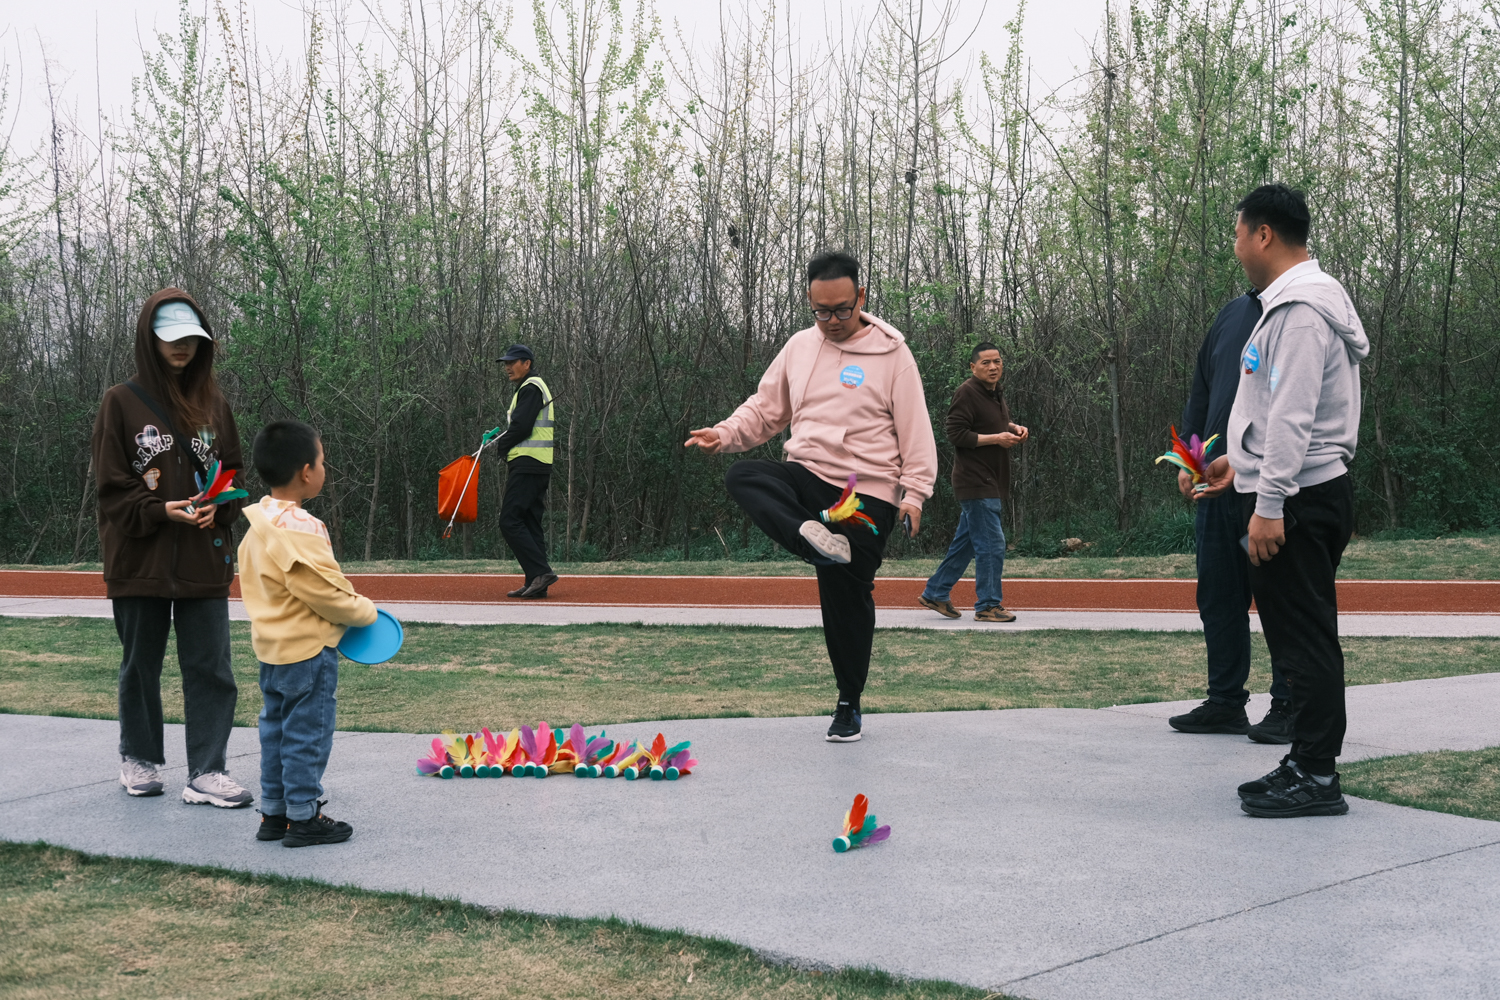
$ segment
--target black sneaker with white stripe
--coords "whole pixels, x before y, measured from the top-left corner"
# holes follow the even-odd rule
[[[838,704],[825,739],[830,742],[853,742],[861,739],[861,714],[850,703],[841,701]]]

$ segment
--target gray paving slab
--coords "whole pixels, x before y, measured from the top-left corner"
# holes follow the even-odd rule
[[[568,625],[602,623],[638,623],[673,625],[717,625],[821,628],[821,615],[817,608],[664,607],[579,605],[549,602],[545,604],[487,604],[386,602],[381,605],[403,621],[467,625],[488,624]],[[980,623],[967,616],[958,620],[945,619],[923,609],[882,609],[877,609],[877,627],[1014,632],[1049,629],[1090,630],[1201,631],[1201,623],[1196,613],[1121,611],[1021,611],[1015,623]],[[1341,633],[1350,636],[1463,637],[1500,636],[1500,615],[1412,614],[1408,615],[1348,614],[1339,616]],[[109,600],[80,598],[10,598],[0,598],[0,616],[31,617],[73,616],[111,618]],[[248,620],[240,601],[230,601],[231,620]],[[1251,628],[1260,631],[1258,616],[1251,615]]]
[[[1448,750],[1474,750],[1500,745],[1500,710],[1473,711],[1468,705],[1500,707],[1500,673],[1484,674],[1373,685],[1357,685],[1346,688],[1347,728],[1342,759],[1351,760],[1395,754]],[[1202,701],[1178,701],[1116,706],[1107,710],[1161,720],[1188,711]],[[1271,705],[1269,694],[1252,695],[1247,711],[1252,720],[1259,719]]]
[[[356,824],[355,839],[337,848],[295,851],[253,841],[255,814],[185,806],[175,799],[185,775],[179,765],[161,799],[130,800],[114,782],[116,726],[109,722],[0,715],[0,838],[43,839],[84,850],[286,874],[565,915],[619,917],[731,939],[778,956],[951,979],[1037,998],[1480,996],[1500,980],[1493,900],[1500,891],[1500,824],[1356,800],[1348,817],[1258,821],[1239,812],[1233,786],[1272,767],[1281,750],[1233,737],[1185,737],[1138,710],[1014,710],[866,716],[866,740],[849,746],[823,743],[817,718],[698,720],[620,726],[616,735],[693,739],[702,769],[675,784],[551,778],[438,781],[411,773],[427,736],[341,733],[329,770],[330,812]],[[1448,695],[1453,716],[1494,718],[1500,703],[1493,676],[1388,686],[1363,705],[1369,739],[1394,746],[1417,739],[1397,710]],[[828,845],[854,793],[865,792],[894,835],[886,844],[837,856]],[[45,778],[14,759],[63,736],[76,751],[71,775]],[[236,730],[231,770],[255,787],[254,733]],[[452,852],[444,832],[459,828],[480,832],[473,853]],[[181,730],[173,726],[167,743],[180,753]]]

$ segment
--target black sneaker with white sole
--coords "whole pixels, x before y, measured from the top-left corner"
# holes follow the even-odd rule
[[[1258,743],[1272,745],[1284,745],[1292,743],[1292,721],[1287,700],[1273,699],[1271,707],[1264,718],[1260,722],[1250,726],[1247,733],[1250,740]]]
[[[1243,735],[1247,733],[1250,725],[1243,706],[1234,706],[1207,700],[1187,713],[1169,718],[1168,723],[1174,729],[1180,732],[1196,734],[1224,734]]]
[[[1264,818],[1284,818],[1308,816],[1329,816],[1342,815],[1348,813],[1348,805],[1341,793],[1338,774],[1334,774],[1326,786],[1293,762],[1289,760],[1264,780],[1268,787],[1265,791],[1257,794],[1242,794],[1241,809],[1249,815]]]
[[[846,702],[839,702],[825,738],[828,742],[853,742],[861,739],[861,713]]]
[[[352,827],[349,823],[335,820],[322,813],[321,807],[324,803],[320,801],[317,805],[317,811],[314,816],[306,820],[290,820],[285,835],[282,839],[283,846],[289,848],[341,843],[348,840],[352,834]]]

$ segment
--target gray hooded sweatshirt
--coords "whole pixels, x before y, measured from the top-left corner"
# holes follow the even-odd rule
[[[1282,519],[1284,501],[1303,489],[1343,476],[1355,454],[1361,408],[1360,362],[1371,350],[1354,305],[1341,284],[1310,259],[1289,269],[1260,295],[1264,311],[1242,353],[1241,379],[1228,425],[1228,455],[1238,493],[1257,493],[1256,513],[1267,519]]]

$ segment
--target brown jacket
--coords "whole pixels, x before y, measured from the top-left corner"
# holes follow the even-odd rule
[[[234,549],[230,527],[240,515],[243,500],[229,501],[219,507],[212,527],[205,529],[167,519],[165,502],[190,499],[199,492],[193,463],[162,421],[126,383],[106,391],[95,422],[92,444],[98,499],[98,521],[108,597],[227,598],[234,575]],[[206,466],[216,457],[228,468],[243,469],[244,460],[237,427],[227,404],[221,405],[209,428],[183,428],[176,414],[170,414],[179,433],[193,435],[187,443]],[[137,382],[166,410],[168,406],[149,353],[156,350],[150,321],[157,306],[179,299],[199,307],[184,291],[168,288],[148,299],[138,319],[136,335]]]
[[[955,460],[951,479],[957,500],[996,498],[1010,500],[1010,457],[1008,449],[998,445],[978,446],[977,439],[980,434],[1000,433],[1009,430],[1011,419],[1000,388],[991,393],[978,379],[971,377],[961,384],[956,392],[947,416],[945,428],[948,439],[955,447]]]

